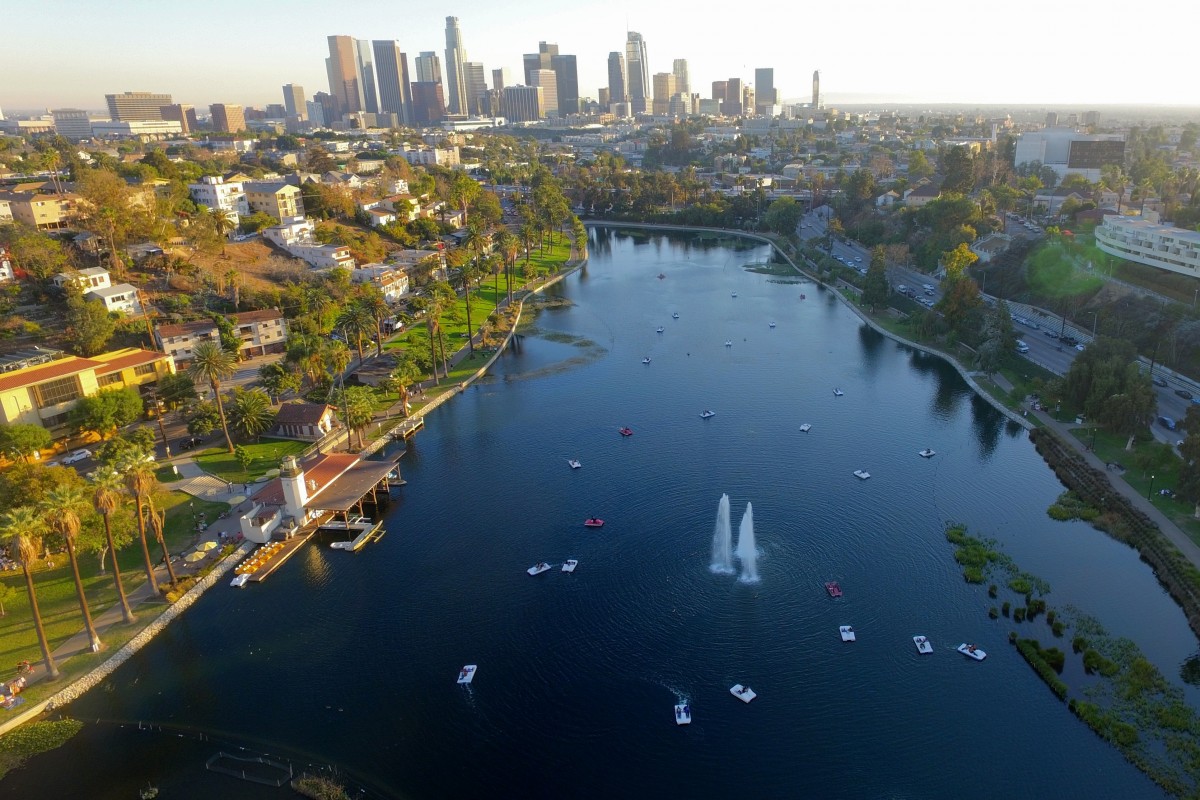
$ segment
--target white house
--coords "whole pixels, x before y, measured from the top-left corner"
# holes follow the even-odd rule
[[[305,217],[289,217],[276,226],[269,227],[263,231],[263,236],[292,255],[302,259],[314,267],[321,268],[340,267],[353,270],[355,262],[347,246],[319,244],[314,238],[315,224]]]
[[[95,298],[101,301],[109,312],[119,312],[129,316],[136,316],[142,314],[142,308],[139,301],[137,288],[127,283],[102,288],[89,290],[84,293],[85,298]]]
[[[52,278],[54,285],[60,288],[70,285],[74,285],[85,292],[98,289],[106,289],[112,286],[109,271],[101,267],[93,267],[66,273],[60,273]]]
[[[210,209],[225,211],[235,225],[240,221],[240,216],[250,214],[250,208],[242,182],[238,181],[226,182],[221,176],[205,176],[197,183],[189,184],[189,191],[193,201]]]
[[[370,283],[377,287],[388,302],[394,302],[404,295],[408,293],[410,284],[408,275],[402,268],[381,264],[367,264],[353,270],[351,274],[351,281],[355,283]]]

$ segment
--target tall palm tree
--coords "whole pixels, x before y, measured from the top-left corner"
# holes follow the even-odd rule
[[[388,304],[382,293],[371,286],[371,290],[364,294],[359,301],[367,310],[375,321],[376,329],[376,337],[377,357],[382,356],[383,326],[384,320],[389,319],[393,314],[392,308]]]
[[[256,439],[273,425],[276,416],[271,407],[271,400],[267,393],[261,389],[246,390],[235,386],[230,404],[230,415],[234,426],[243,436]]]
[[[39,507],[48,528],[62,536],[66,545],[70,562],[78,600],[86,631],[88,635],[92,652],[98,652],[103,646],[95,628],[79,571],[76,550],[76,541],[82,525],[79,512],[88,505],[84,492],[80,487],[60,485],[48,492]]]
[[[496,246],[505,262],[505,270],[507,293],[510,303],[512,299],[512,280],[510,270],[515,264],[516,257],[520,250],[520,241],[509,229],[503,228],[495,237]]]
[[[10,510],[0,517],[0,535],[11,543],[20,560],[26,584],[34,626],[42,654],[44,665],[48,676],[53,680],[61,676],[49,648],[37,601],[36,588],[32,577],[31,566],[34,562],[40,549],[40,538],[44,529],[41,515],[31,508],[22,506]]]
[[[232,216],[227,210],[219,208],[211,209],[211,218],[214,230],[218,236],[223,239],[222,251],[222,255],[225,255],[224,241],[227,241],[227,235],[235,226]]]
[[[121,477],[115,472],[107,470],[98,470],[92,480],[94,491],[92,501],[94,509],[101,515],[104,526],[107,546],[112,558],[112,567],[114,582],[122,612],[124,622],[131,623],[135,618],[127,599],[122,580],[115,546],[111,528],[111,516],[123,504]]]
[[[375,320],[369,309],[359,301],[354,301],[347,305],[338,317],[336,325],[344,331],[348,339],[354,341],[359,360],[360,367],[363,361],[363,339],[370,334],[375,327]]]
[[[155,475],[143,462],[123,464],[121,469],[127,489],[134,499],[140,541],[144,558],[144,566],[151,591],[157,596],[158,588],[152,559],[150,555],[146,533],[146,506],[149,501],[151,515],[153,512],[153,502],[151,496],[157,482]]]
[[[424,312],[424,320],[426,325],[430,348],[432,373],[436,384],[439,380],[437,342],[436,334],[439,327],[438,318],[442,309],[438,300],[433,293],[427,296],[420,296],[413,299],[411,305],[415,310]]]
[[[350,350],[344,342],[334,339],[326,340],[321,352],[320,357],[324,370],[332,377],[336,377],[345,371],[351,360]]]
[[[406,350],[399,357],[397,364],[391,375],[397,382],[403,405],[404,415],[408,415],[408,388],[421,378],[421,371],[413,355]]]
[[[213,391],[229,453],[233,454],[234,448],[229,432],[221,391],[221,381],[232,376],[235,372],[237,361],[236,355],[222,348],[218,342],[206,341],[197,345],[193,351],[193,359],[188,368],[188,374],[195,382],[203,381],[208,383]]]

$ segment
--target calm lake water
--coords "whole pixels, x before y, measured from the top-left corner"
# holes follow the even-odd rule
[[[271,798],[289,794],[204,770],[215,753],[266,754],[302,765],[331,765],[364,797],[774,797],[935,798],[1156,797],[1158,789],[1068,712],[1005,640],[1014,622],[988,620],[986,589],[964,584],[942,532],[947,519],[999,540],[1022,568],[1049,581],[1051,607],[1076,606],[1136,641],[1172,681],[1198,646],[1181,614],[1134,552],[1083,524],[1051,522],[1044,510],[1063,489],[1020,430],[971,393],[952,368],[878,336],[819,286],[744,269],[771,258],[766,247],[683,235],[594,232],[590,265],[547,292],[564,303],[540,312],[520,351],[503,356],[492,375],[434,413],[402,463],[407,482],[386,513],[387,536],[354,555],[313,543],[265,583],[238,591],[221,584],[69,712],[89,723],[79,738],[0,782],[0,796],[128,798],[152,780],[163,798]],[[734,531],[748,502],[753,504],[761,581],[751,586],[708,571],[713,524],[722,492],[732,497]],[[982,664],[967,660],[952,649],[967,640],[989,651]],[[694,709],[691,727],[676,727],[671,705],[685,699]],[[728,694],[733,683],[748,683],[760,696],[748,706]],[[457,670],[466,662],[480,665],[471,687],[455,685]],[[936,652],[918,656],[910,638],[928,635]],[[540,559],[557,567],[533,579],[524,571]],[[839,580],[846,596],[834,602],[822,587]],[[840,642],[842,624],[855,626],[858,642]],[[556,569],[567,557],[581,561],[574,575]],[[581,526],[593,514],[608,522],[600,531]]]

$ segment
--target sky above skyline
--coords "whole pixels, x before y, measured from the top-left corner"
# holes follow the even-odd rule
[[[626,29],[640,32],[646,39],[650,73],[671,71],[674,58],[687,58],[693,92],[709,97],[712,81],[736,77],[753,84],[755,67],[772,67],[783,99],[807,99],[813,70],[821,69],[822,96],[832,105],[838,102],[1103,105],[1116,104],[1200,105],[1195,79],[1195,42],[1183,20],[1196,12],[1181,0],[1166,0],[1147,12],[1146,26],[1155,28],[1152,54],[1147,43],[1121,41],[1122,30],[1145,34],[1128,9],[1117,19],[1100,7],[1055,0],[1018,0],[970,5],[959,0],[924,0],[919,4],[864,0],[851,4],[807,4],[767,0],[745,7],[702,0],[683,5],[527,0],[510,4],[465,0],[441,6],[365,0],[344,4],[298,0],[284,5],[228,0],[182,5],[154,0],[39,0],[0,0],[10,30],[0,82],[0,108],[8,111],[68,107],[102,110],[105,94],[126,91],[165,92],[202,110],[217,102],[259,106],[282,102],[281,85],[298,82],[308,95],[328,89],[324,65],[328,35],[343,34],[363,39],[398,39],[415,78],[415,55],[432,49],[444,60],[446,15],[458,16],[469,60],[483,62],[491,86],[491,69],[507,67],[514,82],[522,79],[522,53],[536,52],[539,41],[557,42],[562,53],[577,55],[580,95],[594,98],[607,80],[607,53],[624,49]]]

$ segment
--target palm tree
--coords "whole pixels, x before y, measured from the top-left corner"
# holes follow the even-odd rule
[[[411,305],[415,310],[424,312],[424,319],[430,344],[431,364],[435,385],[440,378],[438,369],[437,332],[440,327],[438,319],[442,309],[438,298],[432,293],[427,296],[420,296],[413,299]]]
[[[325,341],[320,356],[323,367],[332,376],[340,375],[348,366],[351,360],[350,350],[344,342],[334,339]]]
[[[261,389],[246,390],[241,387],[234,387],[230,405],[230,415],[233,426],[244,436],[256,439],[274,424],[275,414],[271,407],[271,398]]]
[[[495,237],[496,246],[505,262],[505,270],[507,293],[510,303],[512,299],[512,292],[510,268],[514,266],[516,257],[520,249],[520,243],[517,237],[505,227]]]
[[[34,626],[42,654],[46,672],[51,679],[57,679],[60,674],[50,651],[39,610],[34,582],[32,577],[31,566],[35,561],[40,548],[40,538],[45,526],[41,517],[33,508],[22,506],[10,510],[0,517],[0,535],[11,543],[21,562],[26,584]]]
[[[76,552],[76,540],[82,525],[79,515],[80,510],[88,505],[82,489],[74,486],[61,485],[46,493],[39,509],[43,515],[47,527],[62,536],[66,545],[71,566],[78,600],[86,631],[89,637],[92,652],[97,652],[103,647],[94,625],[86,597],[79,570]]]
[[[234,452],[234,447],[230,436],[220,389],[221,381],[234,375],[237,361],[236,355],[222,348],[218,342],[206,341],[196,345],[193,351],[193,359],[188,368],[188,374],[195,381],[205,381],[211,386],[217,406],[230,455]]]
[[[222,238],[223,242],[222,247],[222,255],[225,255],[225,249],[224,242],[227,241],[227,234],[236,226],[231,215],[227,210],[219,208],[211,209],[211,219],[214,230],[218,236]]]
[[[377,357],[382,356],[383,322],[391,317],[393,313],[392,309],[388,304],[382,293],[371,286],[371,290],[366,292],[359,301],[371,315],[375,322],[376,328],[376,337]]]
[[[364,386],[353,386],[342,390],[339,405],[339,413],[348,429],[357,433],[360,447],[364,447],[364,439],[362,431],[368,426],[373,418],[374,412],[372,396],[369,388]]]
[[[117,473],[109,470],[98,470],[92,480],[94,486],[93,507],[101,515],[104,526],[107,546],[112,558],[112,568],[115,586],[122,612],[124,622],[131,623],[135,618],[129,605],[123,585],[111,528],[111,515],[122,505],[121,479]]]
[[[144,564],[148,582],[154,595],[158,593],[158,586],[154,571],[154,566],[150,555],[146,533],[146,512],[148,503],[150,515],[154,514],[152,494],[157,483],[156,477],[144,462],[123,464],[120,470],[124,477],[126,487],[134,499],[140,542],[143,550]],[[170,570],[170,562],[168,557],[167,564]]]
[[[337,319],[336,326],[343,330],[348,339],[353,338],[361,367],[363,360],[363,338],[369,335],[374,328],[374,318],[369,309],[359,301],[354,301],[345,307]]]
[[[405,415],[409,414],[408,401],[408,387],[412,385],[422,377],[420,368],[412,354],[406,350],[399,357],[391,376],[397,381]]]

